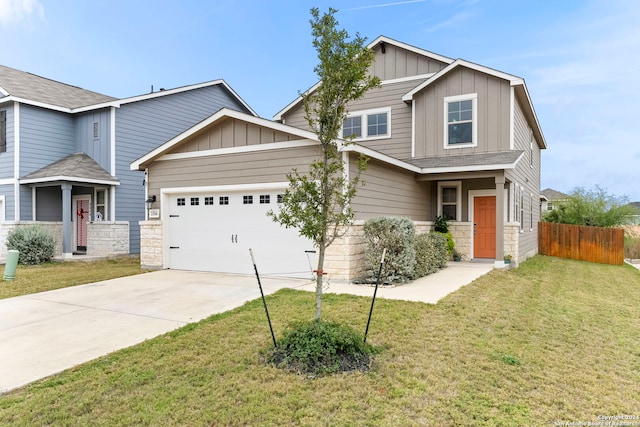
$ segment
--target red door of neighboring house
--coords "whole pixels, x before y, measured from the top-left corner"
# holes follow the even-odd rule
[[[474,258],[490,258],[495,259],[496,253],[496,196],[476,196],[474,199]]]
[[[75,223],[76,233],[76,252],[86,252],[87,246],[87,223],[89,219],[89,199],[77,199],[76,202],[76,219]]]

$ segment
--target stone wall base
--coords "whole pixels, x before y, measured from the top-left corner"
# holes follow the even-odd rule
[[[153,221],[139,221],[140,229],[141,242],[140,262],[142,268],[155,270],[163,268],[163,230],[162,221],[158,220]]]

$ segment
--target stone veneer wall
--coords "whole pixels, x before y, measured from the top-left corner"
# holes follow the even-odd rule
[[[467,261],[470,259],[472,239],[471,233],[472,231],[472,223],[468,222],[449,222],[448,227],[455,243],[455,250],[461,254],[461,259]]]
[[[505,223],[504,242],[504,255],[512,255],[512,263],[514,267],[518,265],[518,263],[524,261],[526,258],[526,254],[520,254],[519,249],[519,238],[520,234],[519,229],[519,223]]]
[[[25,221],[18,222],[6,222],[0,223],[0,259],[5,260],[7,255],[6,239],[9,233],[16,228],[36,224],[41,226],[49,230],[55,239],[55,252],[54,257],[60,257],[62,254],[62,222],[47,222]]]
[[[140,221],[141,244],[140,263],[142,268],[149,269],[163,269],[163,232],[162,221],[156,220],[158,221]]]
[[[87,256],[110,256],[127,255],[129,252],[129,222],[125,221],[97,221],[87,223]]]

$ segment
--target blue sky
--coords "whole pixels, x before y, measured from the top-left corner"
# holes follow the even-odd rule
[[[0,0],[0,63],[5,65],[115,97],[128,97],[149,92],[150,88],[170,88],[223,78],[261,116],[270,118],[316,81],[313,69],[317,61],[311,42],[308,10],[315,5],[324,11],[330,6],[339,10],[338,23],[351,34],[358,32],[372,41],[380,34],[452,58],[460,58],[525,78],[549,148],[543,153],[542,186],[568,192],[579,186],[590,189],[598,185],[617,196],[626,196],[632,201],[640,201],[640,136],[633,124],[638,121],[635,96],[640,95],[640,2],[635,0],[535,1],[497,0],[363,0],[340,1],[220,0],[111,0],[104,2],[77,0]]]

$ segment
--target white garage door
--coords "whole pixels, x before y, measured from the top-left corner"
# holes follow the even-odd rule
[[[311,276],[308,252],[314,250],[313,243],[300,235],[296,229],[285,229],[265,214],[270,210],[278,211],[278,191],[263,191],[219,193],[176,194],[169,196],[168,235],[164,245],[168,255],[169,268],[176,269],[253,274],[254,271],[249,252],[250,247],[253,251],[260,274],[307,278]]]

